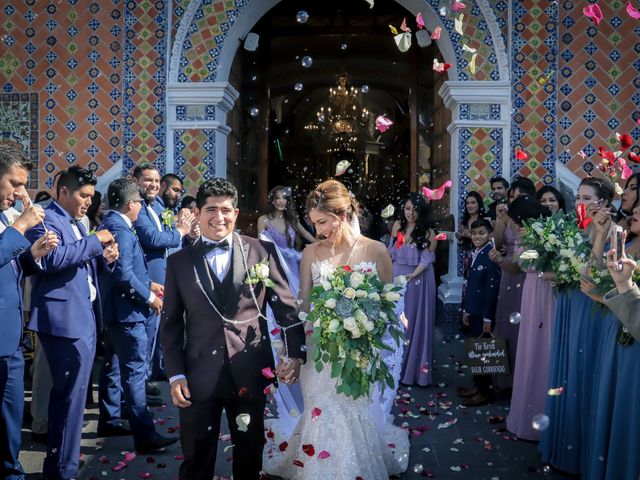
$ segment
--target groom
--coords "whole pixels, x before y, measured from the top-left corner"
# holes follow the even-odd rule
[[[292,359],[278,376],[295,381],[298,377],[300,365],[306,359],[304,327],[298,319],[296,301],[290,292],[273,246],[268,243],[233,233],[238,214],[236,188],[225,179],[217,178],[200,185],[196,199],[196,212],[202,233],[200,240],[169,257],[167,267],[164,304],[160,325],[159,336],[164,355],[166,372],[170,380],[173,403],[180,408],[180,438],[184,456],[179,478],[183,480],[209,480],[213,478],[222,409],[226,411],[234,447],[233,474],[235,479],[252,480],[260,477],[264,439],[264,409],[266,401],[264,390],[275,381],[272,372],[274,364],[266,319],[262,316],[268,303],[274,312],[276,320],[283,328],[287,357]],[[265,260],[270,272],[267,281],[256,281],[252,287],[245,282],[246,278],[259,279],[249,273],[251,267]]]

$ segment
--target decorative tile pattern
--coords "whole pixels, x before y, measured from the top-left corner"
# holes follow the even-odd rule
[[[250,8],[259,0],[204,0],[198,9],[184,41],[178,77],[178,82],[215,82],[219,58],[227,33],[245,8]],[[496,52],[487,22],[477,4],[473,2],[464,10],[463,37],[454,31],[454,18],[451,14],[440,18],[452,41],[456,55],[456,62],[459,72],[459,80],[499,80]],[[477,50],[476,73],[472,75],[469,70],[470,53],[463,50],[463,43]],[[434,12],[438,11],[440,0],[427,0]],[[498,21],[498,26],[504,23],[504,13],[500,13],[503,22]]]
[[[115,2],[80,2],[73,0],[54,2],[42,2],[9,0],[3,7],[0,23],[0,89],[5,93],[37,93],[40,104],[34,111],[39,121],[39,139],[31,144],[40,149],[39,158],[40,167],[31,182],[33,188],[51,188],[57,171],[76,163],[90,168],[100,175],[121,158],[120,132],[122,55],[121,48],[122,25],[121,6]]]
[[[559,142],[559,158],[570,170],[583,177],[599,162],[599,155],[594,155],[599,145],[615,149],[615,131],[631,133],[636,143],[640,138],[640,130],[634,120],[640,116],[640,31],[639,23],[625,13],[626,2],[619,0],[599,3],[604,19],[597,28],[582,12],[582,5],[575,2],[562,2],[561,7],[559,78],[560,85],[557,135]],[[582,150],[589,156],[585,161],[577,153]]]
[[[538,2],[531,0],[513,0],[512,5],[513,24],[511,40],[512,103],[513,107],[511,137],[511,152],[520,146],[529,156],[527,161],[518,160],[512,155],[511,175],[518,174],[546,184],[554,184],[556,153],[557,76],[557,63],[558,7],[556,2]]]
[[[173,135],[173,142],[175,150],[175,158],[176,172],[183,180],[185,191],[189,194],[194,195],[198,187],[201,182],[215,177],[215,130],[211,129],[176,129]]]
[[[459,119],[464,120],[500,120],[501,116],[501,104],[468,104],[464,103],[459,105]]]
[[[135,164],[145,162],[154,163],[162,173],[165,167],[166,119],[165,103],[166,75],[165,63],[167,47],[166,42],[167,4],[161,0],[126,1],[124,8],[125,25],[124,40],[124,62],[123,135],[124,157],[123,168],[125,172],[130,171]]]
[[[215,120],[215,105],[176,105],[176,120],[181,121],[204,121],[202,120],[210,121]]]
[[[39,140],[38,117],[38,93],[33,93],[0,93],[0,143],[11,143],[21,147],[31,160],[33,167],[29,174],[28,189],[38,189],[38,156],[39,152],[38,145]]]

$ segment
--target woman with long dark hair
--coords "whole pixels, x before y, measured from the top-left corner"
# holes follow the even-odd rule
[[[460,224],[456,237],[460,249],[463,253],[463,276],[466,278],[467,271],[471,263],[472,252],[475,248],[472,243],[471,238],[471,226],[476,220],[489,216],[485,210],[482,196],[476,191],[469,191],[465,200],[465,206]]]
[[[86,215],[89,221],[90,226],[90,230],[96,230],[101,223],[105,211],[105,207],[102,196],[101,192],[97,191],[96,190],[92,198],[91,204],[87,210]]]
[[[391,243],[389,247],[393,265],[393,277],[404,275],[408,281],[404,299],[404,314],[408,323],[406,337],[409,341],[404,354],[401,382],[410,385],[426,386],[431,384],[431,368],[433,353],[432,347],[435,318],[435,300],[436,290],[433,266],[435,259],[434,253],[437,243],[435,239],[436,231],[430,220],[430,209],[423,196],[416,193],[410,193],[404,199],[399,217],[393,226]]]
[[[536,191],[536,199],[553,214],[557,213],[559,211],[566,212],[565,200],[559,190],[552,186],[546,186],[542,187]]]

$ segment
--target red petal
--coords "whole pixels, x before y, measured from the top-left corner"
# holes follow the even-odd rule
[[[275,377],[275,375],[271,367],[264,367],[261,371],[262,374],[265,378],[270,379],[274,379]]]
[[[330,453],[326,451],[322,451],[318,454],[318,458],[321,459],[325,459],[329,457],[330,457]]]
[[[110,470],[115,471],[120,471],[127,467],[128,465],[124,462],[120,461]]]
[[[281,443],[280,443],[278,447],[280,451],[280,452],[284,452],[288,447],[288,443],[286,441]]]
[[[136,453],[134,452],[126,452],[124,455],[124,462],[128,463],[132,461],[136,458]]]
[[[275,435],[274,434],[272,430],[270,428],[266,435],[268,439],[273,439]]]
[[[527,160],[528,158],[528,156],[524,150],[518,149],[520,150],[517,150],[515,155],[517,160]]]
[[[303,444],[302,447],[303,452],[309,456],[314,456],[315,454],[315,450],[313,445],[311,444]]]
[[[446,233],[440,233],[436,235],[435,238],[436,241],[442,241],[447,240],[447,236]]]
[[[304,466],[303,462],[300,462],[302,461],[295,459],[297,460],[293,460],[293,465],[303,468]]]
[[[633,152],[629,152],[628,156],[629,160],[633,162],[634,163],[640,163],[640,156],[639,156]]]
[[[271,335],[275,336],[281,333],[281,329],[277,327],[270,331]]]
[[[398,231],[396,236],[396,240],[395,247],[398,248],[402,247],[404,243],[404,234],[400,231]]]
[[[321,415],[322,411],[320,408],[314,407],[311,413],[312,421],[314,421]]]
[[[110,462],[110,461],[107,456],[102,456],[98,458],[99,462],[105,464]]]
[[[246,394],[248,390],[246,387],[241,387],[239,390],[239,396],[242,396]]]
[[[630,1],[628,1],[626,8],[626,10],[629,16],[634,19],[640,19],[640,11],[639,11],[632,6]]]
[[[344,271],[348,272],[352,272],[352,270],[350,266],[346,265],[345,265],[342,267]]]
[[[138,476],[142,479],[148,479],[152,477],[152,474],[151,474],[147,472],[143,472]]]
[[[620,135],[620,140],[621,148],[623,151],[629,148],[633,145],[633,140],[631,136],[627,133]]]

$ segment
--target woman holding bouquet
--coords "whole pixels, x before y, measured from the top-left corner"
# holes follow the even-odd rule
[[[547,397],[545,413],[549,420],[549,426],[543,433],[540,446],[543,461],[549,463],[559,470],[573,474],[581,474],[585,451],[584,437],[587,433],[593,388],[593,375],[602,328],[601,314],[594,310],[594,302],[579,290],[576,285],[572,285],[558,293],[551,347],[548,386],[555,391],[562,388],[561,395],[551,395]],[[614,187],[607,179],[588,177],[581,182],[576,197],[579,216],[578,220],[580,228],[585,230],[585,235],[590,235],[594,244],[602,241],[590,225],[596,213],[601,210],[609,210],[614,194]]]
[[[405,471],[408,463],[409,443],[407,433],[387,421],[377,422],[389,415],[383,410],[375,391],[353,398],[344,393],[338,393],[339,380],[331,376],[332,365],[326,365],[318,371],[315,361],[311,360],[301,367],[300,379],[305,409],[292,435],[285,436],[281,432],[277,419],[267,422],[267,445],[265,449],[264,469],[267,473],[289,479],[353,479],[359,477],[369,480],[387,480],[389,476]],[[322,287],[320,291],[332,288],[328,280],[341,267],[355,272],[373,274],[385,283],[392,279],[392,265],[385,246],[381,243],[364,237],[360,234],[357,221],[358,204],[342,183],[332,180],[319,184],[307,199],[307,209],[320,241],[307,247],[303,253],[301,264],[301,285],[300,296],[303,312],[314,311],[310,301],[313,286]],[[314,359],[317,345],[313,335],[308,335],[306,347],[308,358]],[[292,371],[284,381],[297,381]],[[353,359],[352,351],[343,351],[344,356]],[[343,327],[347,329],[347,318]]]
[[[637,405],[640,400],[640,383],[629,380],[637,377],[637,373],[640,369],[640,345],[624,328],[613,312],[607,310],[602,321],[602,332],[599,339],[599,349],[592,376],[594,384],[594,392],[587,424],[585,455],[583,465],[583,479],[602,479],[637,478],[640,474],[640,458],[637,453],[640,452],[640,415],[637,411]],[[600,285],[608,285],[599,288],[592,282],[585,280],[581,282],[582,291],[596,302],[604,303],[603,296],[613,283],[604,267],[603,261],[593,267],[592,273],[599,278]],[[625,246],[626,253],[633,258],[640,255],[640,207],[636,207],[626,221],[630,226],[629,232],[633,238]],[[594,217],[594,228],[604,236],[608,234],[611,224],[610,217],[600,212]],[[593,253],[602,256],[602,248]]]
[[[427,386],[431,384],[431,372],[433,335],[435,320],[435,302],[436,290],[433,266],[435,259],[434,251],[437,245],[435,238],[436,232],[429,220],[429,208],[423,196],[416,193],[409,193],[402,203],[403,209],[399,220],[395,222],[392,231],[392,241],[389,248],[393,264],[393,276],[406,275],[407,284],[404,296],[404,313],[408,323],[406,338],[410,341],[405,351],[402,369],[401,383],[409,385]]]

